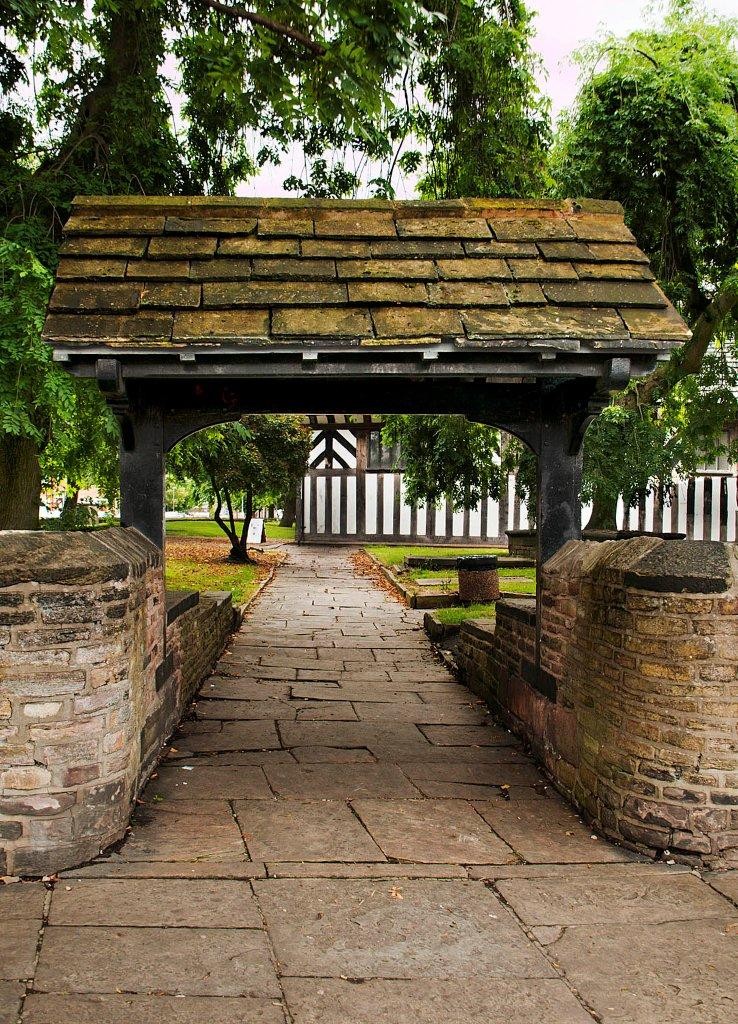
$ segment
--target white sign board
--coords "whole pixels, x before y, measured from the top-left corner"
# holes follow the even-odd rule
[[[266,541],[265,524],[263,519],[259,518],[250,519],[248,530],[247,539],[247,543],[262,543]]]

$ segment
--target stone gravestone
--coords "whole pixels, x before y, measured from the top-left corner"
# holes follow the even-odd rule
[[[265,524],[263,519],[259,518],[255,518],[250,520],[248,529],[247,542],[249,544],[266,542]]]

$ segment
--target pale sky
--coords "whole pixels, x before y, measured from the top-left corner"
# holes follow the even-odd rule
[[[561,110],[571,104],[576,95],[579,70],[570,59],[573,51],[607,33],[614,33],[621,36],[647,24],[649,10],[660,6],[641,0],[529,0],[530,6],[538,12],[535,18],[536,34],[532,44],[542,58],[544,67],[541,85],[552,101],[552,115],[555,119]],[[302,174],[302,163],[297,154],[288,154],[282,166],[268,168],[238,191],[242,195],[265,196],[285,194],[281,182],[290,174]],[[705,6],[709,10],[723,16],[738,17],[738,0],[711,0]],[[412,198],[412,184],[408,182],[408,188],[397,191],[400,198]]]

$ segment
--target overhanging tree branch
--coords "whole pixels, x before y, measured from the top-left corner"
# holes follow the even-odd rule
[[[623,407],[634,411],[638,405],[648,404],[686,377],[698,372],[712,340],[721,323],[738,305],[738,276],[731,275],[695,322],[691,339],[683,347],[677,358],[659,367],[640,385],[636,389],[626,392],[622,397],[621,403]]]
[[[292,39],[302,45],[316,56],[324,56],[327,52],[327,48],[323,45],[316,42],[304,33],[287,25],[246,9],[240,6],[223,3],[218,0],[202,0],[207,7],[235,18],[241,19],[268,29],[279,35]]]

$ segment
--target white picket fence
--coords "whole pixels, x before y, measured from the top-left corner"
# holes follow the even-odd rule
[[[505,543],[505,531],[529,528],[527,509],[515,494],[515,478],[511,475],[500,499],[487,498],[473,508],[453,511],[444,500],[437,506],[412,507],[406,501],[403,474],[388,472],[357,473],[354,469],[323,469],[310,469],[304,478],[302,493],[302,537],[306,542],[347,543],[369,540],[402,540],[422,543],[475,542],[482,544]],[[618,510],[618,528],[648,532],[676,532],[686,534],[689,539],[735,542],[738,535],[738,481],[734,475],[714,474],[674,482],[666,500],[661,501],[656,491],[648,495],[638,508],[625,509],[621,500]],[[591,505],[582,508],[582,525],[587,526],[591,512]]]

